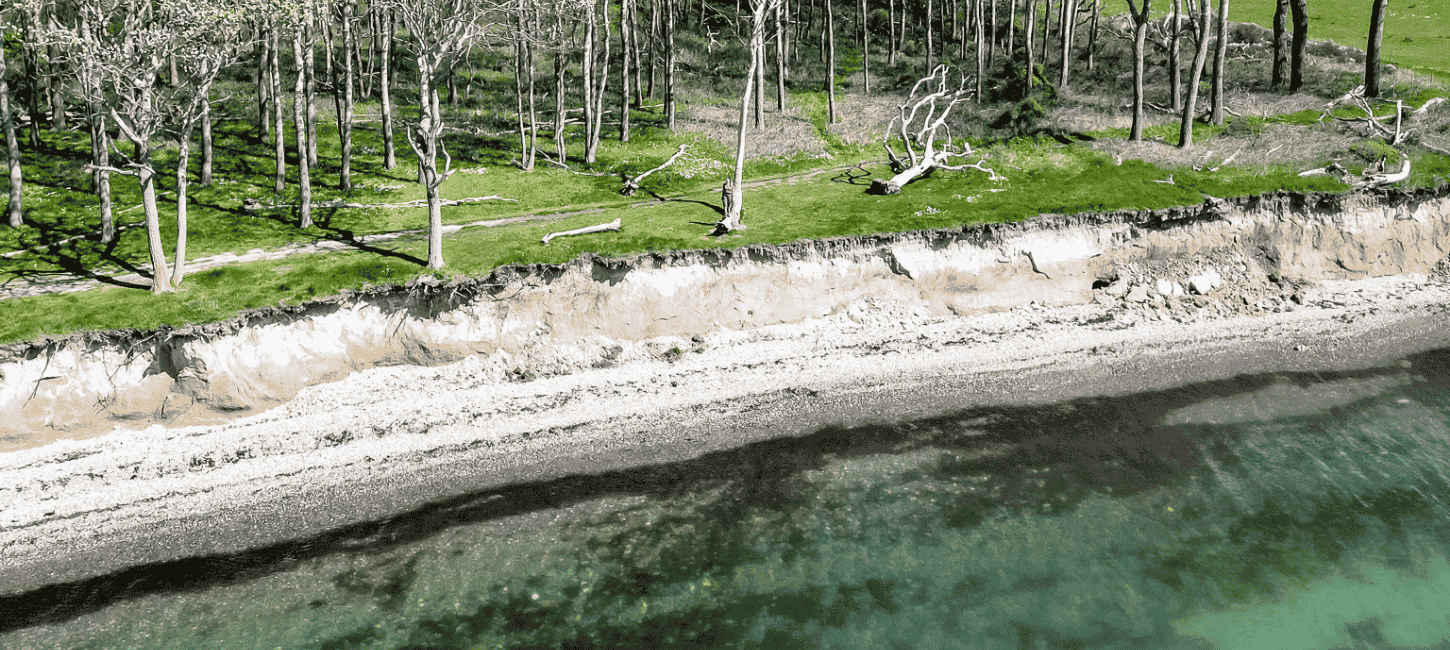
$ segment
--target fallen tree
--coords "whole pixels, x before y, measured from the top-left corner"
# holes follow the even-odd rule
[[[680,144],[677,152],[662,164],[655,168],[649,170],[633,178],[624,177],[624,185],[619,193],[624,196],[633,196],[640,188],[639,183],[652,174],[662,170],[674,163],[680,157],[687,151],[688,144]]]
[[[975,154],[969,143],[963,143],[960,149],[953,150],[950,132],[946,120],[954,106],[969,99],[970,95],[964,76],[955,91],[948,88],[948,66],[939,64],[928,77],[917,80],[905,103],[898,106],[899,113],[888,125],[884,145],[895,175],[889,180],[873,179],[870,194],[899,194],[905,184],[939,169],[953,171],[973,169],[991,174],[991,180],[1001,180],[994,170],[982,166],[985,158],[979,159],[976,163],[948,164],[950,158],[964,158]],[[904,161],[890,145],[892,138],[899,138],[909,158]],[[924,86],[935,90],[917,98]],[[938,149],[937,142],[939,135],[944,136],[944,143]]]
[[[613,221],[609,223],[590,226],[572,230],[546,234],[542,239],[543,245],[548,245],[551,239],[567,236],[586,234],[609,231],[619,231],[621,228],[621,220],[617,218]]]
[[[336,200],[310,203],[309,206],[314,209],[327,209],[338,208],[361,209],[375,208],[380,209],[398,209],[420,207],[425,207],[429,205],[427,199],[421,199],[400,203],[364,204]],[[243,198],[243,209],[251,211],[274,209],[289,209],[297,206],[291,203],[263,203],[253,198]],[[439,206],[450,206],[494,200],[512,202],[517,202],[517,199],[504,198],[496,195],[481,197],[473,197],[455,200],[441,200]]]

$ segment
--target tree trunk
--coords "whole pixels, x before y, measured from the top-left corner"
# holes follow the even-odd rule
[[[632,59],[633,81],[633,98],[631,104],[634,108],[642,108],[644,101],[644,86],[642,82],[643,63],[641,59],[641,51],[639,21],[639,5],[638,0],[629,0],[630,7],[628,25],[631,46],[629,55]]]
[[[866,0],[861,0],[860,8],[861,14],[862,61],[863,63],[863,93],[870,95],[869,51],[869,34],[867,22],[867,9]]]
[[[585,143],[585,164],[592,163],[588,155],[594,135],[594,75],[596,58],[595,45],[597,38],[597,30],[595,6],[591,2],[586,9],[586,25],[584,39],[583,59],[581,63],[582,72],[583,106],[582,110],[584,127]]]
[[[1280,87],[1285,83],[1284,72],[1288,62],[1287,43],[1287,19],[1289,11],[1289,0],[1276,0],[1273,21],[1273,56],[1271,78],[1271,85],[1276,88]]]
[[[667,129],[674,130],[676,125],[676,99],[675,95],[676,87],[675,69],[676,65],[676,54],[674,36],[676,19],[675,14],[675,7],[677,0],[662,0],[666,3],[667,17],[667,25],[664,31],[665,45],[665,91],[664,106],[666,125]]]
[[[1379,75],[1380,69],[1381,47],[1386,5],[1386,0],[1374,0],[1372,9],[1366,54],[1364,81],[1364,93],[1366,98],[1374,98],[1380,95]]]
[[[826,86],[828,105],[828,124],[835,124],[837,120],[835,93],[835,81],[836,59],[833,17],[832,0],[822,0],[825,9],[827,44],[827,65]]]
[[[737,145],[733,179],[723,191],[722,202],[725,213],[715,229],[717,234],[744,229],[740,221],[743,204],[743,170],[746,147],[746,128],[757,69],[763,62],[759,60],[763,49],[763,44],[758,36],[762,31],[756,26],[753,30],[751,46],[751,64],[746,76],[746,86],[742,94],[739,123],[737,129]]]
[[[199,118],[201,130],[201,144],[202,156],[199,183],[204,186],[210,186],[213,181],[214,153],[213,128],[209,97],[202,104]]]
[[[151,165],[150,145],[138,144],[136,162],[139,166],[138,173],[138,180],[141,187],[148,242],[149,255],[152,266],[153,277],[152,292],[156,294],[170,292],[174,290],[169,281],[168,271],[162,246],[154,176],[154,171]]]
[[[4,47],[0,47],[0,123],[3,127],[9,172],[9,195],[7,208],[8,222],[10,226],[18,228],[23,224],[23,205],[22,194],[23,184],[21,162],[14,122],[12,118],[9,96],[8,77],[5,59]]]
[[[271,47],[270,74],[272,86],[271,98],[276,132],[274,139],[275,169],[274,178],[274,193],[280,196],[285,189],[286,165],[285,154],[285,123],[281,88],[280,51],[280,25],[274,22],[271,26]]]
[[[1307,11],[1306,0],[1289,0],[1293,25],[1290,83],[1289,88],[1290,92],[1297,91],[1303,84],[1302,72],[1309,25]]]
[[[784,27],[784,13],[786,9],[783,3],[778,5],[774,14],[776,43],[776,71],[777,93],[777,110],[784,113],[786,102],[786,90],[785,83],[787,71],[786,64],[787,51],[786,34]]]
[[[1059,19],[1060,23],[1060,31],[1061,65],[1059,87],[1062,91],[1067,90],[1070,78],[1072,42],[1076,20],[1078,0],[1062,0],[1060,4],[1061,10]]]
[[[264,37],[256,39],[260,46],[260,50],[257,68],[256,87],[259,132],[258,137],[264,141],[272,136],[271,123],[271,110],[270,99],[271,83],[269,74],[270,66],[270,40]],[[264,27],[258,25],[258,32],[264,31]]]
[[[1227,55],[1227,47],[1229,35],[1228,14],[1229,0],[1219,0],[1219,10],[1217,24],[1217,37],[1213,71],[1211,83],[1211,123],[1220,126],[1224,124],[1225,106],[1224,79]]]
[[[38,99],[44,91],[41,85],[41,76],[39,72],[38,55],[32,39],[26,39],[22,54],[26,78],[30,91],[27,97],[27,106],[30,122],[27,130],[29,145],[32,149],[39,148],[41,143],[39,125],[43,121],[39,108]],[[32,36],[38,29],[38,25],[31,29]]]
[[[1036,63],[1034,46],[1035,34],[1036,0],[1025,0],[1025,8],[1027,20],[1024,32],[1026,60],[1026,81],[1023,92],[1023,98],[1030,96],[1036,80],[1035,67]]]
[[[592,163],[597,159],[597,152],[601,140],[604,121],[605,103],[612,42],[612,30],[609,18],[609,0],[602,0],[601,20],[604,28],[601,42],[595,98],[595,109],[594,113],[595,125],[593,138],[589,144],[587,162]]]
[[[974,0],[973,5],[974,9],[973,18],[975,25],[976,71],[975,92],[974,96],[976,103],[983,103],[984,80],[987,74],[986,61],[987,40],[989,36],[985,22],[986,10],[983,0]]]
[[[538,120],[536,100],[535,51],[534,45],[531,41],[526,44],[526,86],[528,101],[529,144],[526,152],[527,158],[526,162],[529,169],[533,168],[537,159],[538,143]],[[535,33],[539,32],[541,27],[538,20],[537,7],[535,6],[531,15],[532,28]]]
[[[442,122],[437,91],[427,80],[422,85],[421,92],[429,131],[419,139],[424,140],[423,155],[419,157],[423,162],[429,217],[429,237],[428,268],[437,269],[443,268],[445,263],[442,254],[442,235],[440,186],[443,179],[436,166]]]
[[[763,39],[758,43],[752,42],[752,46],[759,50],[751,55],[759,58],[761,64],[753,68],[755,76],[755,89],[756,95],[753,105],[754,123],[755,129],[763,129],[763,113],[765,101],[765,78],[764,73],[766,52]]]
[[[384,147],[384,170],[391,170],[397,166],[391,95],[391,67],[395,25],[393,12],[389,9],[386,13],[386,18],[380,18],[384,31],[384,44],[381,50],[381,58],[379,87],[381,98],[381,111],[382,135]]]
[[[176,178],[176,223],[177,229],[176,238],[175,265],[172,270],[171,283],[178,287],[184,279],[188,226],[188,201],[190,142],[189,133],[184,132],[179,139]]]
[[[1006,54],[1009,60],[1015,55],[1015,41],[1017,14],[1018,0],[1009,0],[1009,18],[1007,30],[1007,35]]]
[[[300,38],[304,38],[303,43],[305,66],[301,60],[297,64],[305,68],[303,95],[305,96],[307,141],[306,154],[309,166],[316,167],[318,163],[317,134],[316,87],[315,78],[315,45],[316,37],[313,32],[312,16],[309,14],[303,25],[299,26]]]
[[[304,42],[303,29],[300,25],[294,34],[293,43],[294,56],[297,63],[297,75],[294,91],[293,109],[297,138],[299,200],[299,227],[304,228],[312,227],[311,211],[310,162],[308,158],[311,137],[308,131],[308,108],[306,98],[306,88],[308,75],[306,61],[310,58],[310,54],[304,52]]]
[[[1183,0],[1173,0],[1172,23],[1170,30],[1169,61],[1169,77],[1171,101],[1171,110],[1176,112],[1182,109],[1182,89],[1180,49],[1182,15],[1181,10]]]
[[[351,190],[352,122],[353,106],[355,102],[355,77],[357,73],[352,54],[355,42],[353,23],[355,10],[351,0],[343,2],[341,16],[343,59],[341,84],[334,76],[334,95],[337,99],[340,84],[342,93],[339,103],[338,122],[340,153],[339,189],[345,192]]]
[[[933,33],[931,19],[934,12],[933,4],[933,0],[927,0],[927,10],[925,23],[926,57],[925,66],[928,73],[935,68],[934,46]]]
[[[1102,4],[1102,0],[1093,0],[1091,16],[1087,57],[1087,68],[1090,72],[1095,70],[1095,54],[1099,31],[1099,22]]]
[[[888,0],[888,23],[887,27],[888,37],[888,67],[895,67],[896,56],[899,44],[896,38],[895,21],[896,23],[896,4],[897,0]]]
[[[987,56],[987,68],[992,69],[996,54],[997,47],[998,5],[998,0],[991,0],[990,14],[990,18],[988,26],[989,44]],[[955,12],[953,15],[955,20]]]
[[[93,180],[96,193],[99,199],[102,225],[101,242],[107,244],[115,239],[116,232],[111,197],[110,172],[97,168]],[[99,107],[94,107],[91,112],[91,123],[93,147],[93,163],[99,167],[108,167],[110,142],[105,123],[105,118],[99,111]]]
[[[1134,27],[1133,55],[1134,59],[1134,88],[1133,115],[1129,141],[1134,142],[1141,141],[1145,118],[1144,109],[1144,67],[1145,49],[1148,26],[1151,16],[1151,0],[1143,0],[1143,10],[1139,12],[1133,0],[1128,0]]]
[[[630,42],[631,32],[629,28],[629,8],[631,0],[621,0],[620,34],[621,40],[621,60],[620,73],[621,85],[619,105],[620,111],[620,124],[619,141],[626,144],[629,140],[630,132],[630,109],[631,91],[630,54],[631,46]]]
[[[56,133],[66,130],[67,126],[63,88],[63,79],[71,76],[64,71],[64,62],[54,46],[47,45],[47,51],[49,62],[47,66],[50,77],[49,86],[49,99],[51,111],[51,131]],[[49,30],[57,30],[61,27],[57,22],[53,11],[47,13],[46,21]]]
[[[1212,8],[1210,0],[1200,0],[1198,44],[1188,85],[1188,91],[1181,119],[1179,148],[1187,148],[1193,144],[1193,127],[1201,77],[1207,59],[1210,29],[1209,25],[1212,20]]]
[[[566,101],[567,89],[565,76],[567,69],[566,55],[564,47],[560,46],[553,50],[554,76],[554,95],[555,105],[553,130],[557,161],[561,165],[567,165],[566,137],[567,133],[567,106]],[[562,42],[563,34],[563,14],[555,12],[551,41],[557,44]]]

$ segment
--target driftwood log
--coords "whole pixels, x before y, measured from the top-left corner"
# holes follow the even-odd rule
[[[617,218],[613,222],[566,231],[554,233],[549,233],[542,238],[542,243],[547,246],[552,238],[593,233],[608,231],[617,231],[621,230],[621,220]]]

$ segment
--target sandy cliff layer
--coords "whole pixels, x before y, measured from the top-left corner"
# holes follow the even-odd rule
[[[856,319],[870,301],[901,306],[919,317],[984,314],[1028,304],[1121,303],[1138,317],[1187,321],[1198,317],[1279,311],[1303,302],[1305,287],[1317,281],[1427,272],[1450,252],[1450,198],[1425,194],[1339,196],[1281,193],[1160,211],[1045,216],[1027,221],[722,250],[675,251],[621,259],[583,258],[564,266],[503,267],[487,278],[458,284],[395,287],[350,294],[291,308],[261,311],[215,325],[147,332],[111,332],[9,347],[1,364],[0,421],[6,422],[0,452],[154,423],[173,426],[230,420],[286,403],[308,386],[339,380],[360,369],[397,365],[438,366],[474,356],[496,378],[524,380],[644,358],[669,359],[696,348],[710,335],[845,313]]]

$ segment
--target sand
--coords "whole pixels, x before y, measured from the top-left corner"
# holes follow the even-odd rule
[[[508,360],[474,358],[439,368],[396,367],[367,370],[335,383],[309,388],[283,407],[222,425],[168,429],[156,426],[0,455],[0,596],[107,575],[118,570],[199,555],[235,553],[402,513],[470,492],[579,474],[676,461],[761,440],[802,435],[827,427],[935,416],[976,406],[1049,403],[1091,395],[1120,395],[1251,373],[1338,370],[1392,364],[1413,353],[1450,345],[1450,287],[1416,274],[1352,281],[1328,281],[1303,291],[1303,304],[1259,316],[1201,317],[1190,322],[1145,319],[1117,303],[1046,307],[1035,304],[993,314],[940,318],[887,303],[858,305],[822,319],[749,331],[714,331],[687,345],[670,361],[625,352],[618,365],[523,381],[500,380],[492,368]]]

